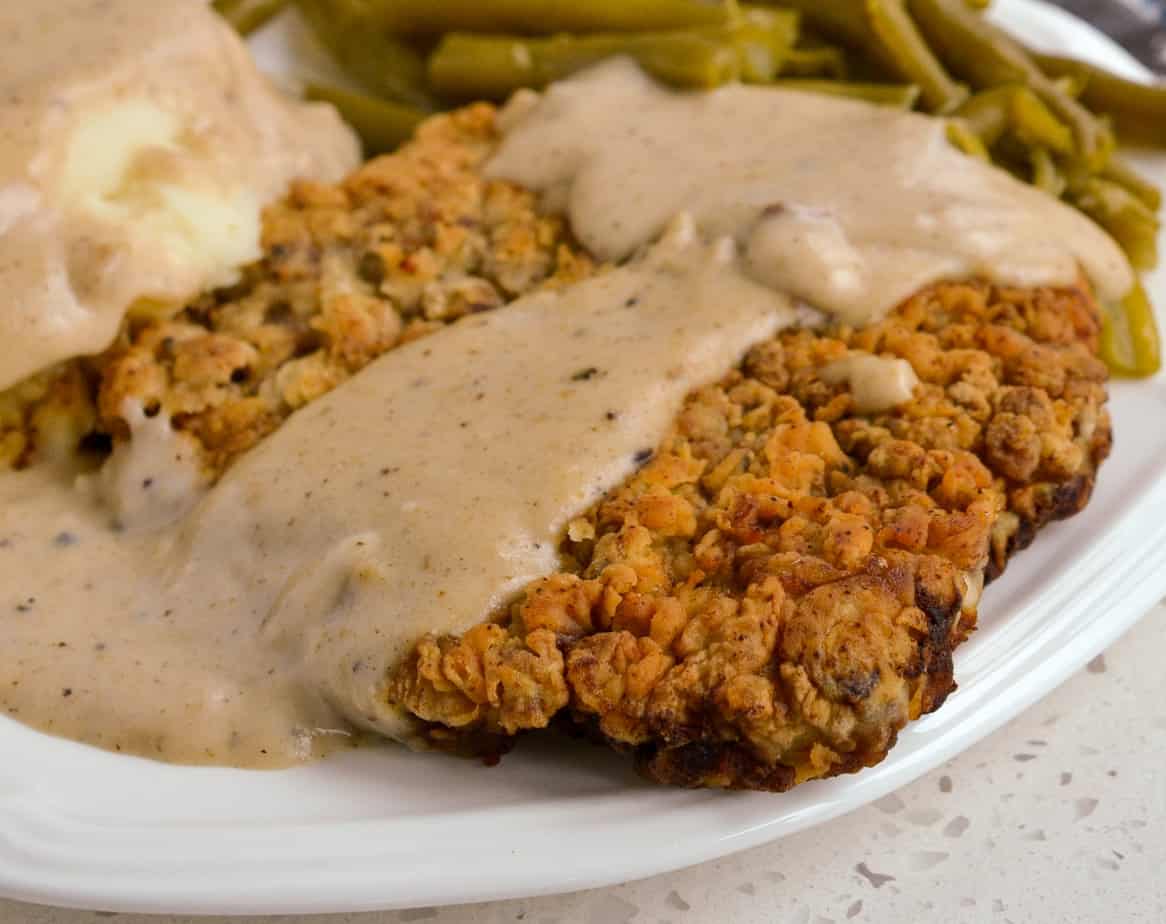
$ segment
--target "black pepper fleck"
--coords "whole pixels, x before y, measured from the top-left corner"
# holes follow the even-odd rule
[[[600,370],[596,367],[592,366],[580,370],[571,375],[571,381],[587,381],[600,374]]]
[[[634,454],[634,461],[637,465],[641,465],[649,461],[653,456],[655,452],[651,449],[641,449]]]
[[[77,536],[72,532],[64,531],[57,534],[52,540],[54,545],[58,547],[66,547],[74,545],[79,541]]]

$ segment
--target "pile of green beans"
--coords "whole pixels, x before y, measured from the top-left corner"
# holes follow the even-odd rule
[[[1115,154],[1117,141],[1166,147],[1166,85],[1137,84],[1075,59],[1033,53],[983,17],[990,0],[763,0],[759,3],[705,0],[214,0],[214,7],[244,34],[260,26],[291,2],[360,91],[313,85],[307,95],[331,102],[359,132],[369,155],[389,151],[408,138],[425,115],[474,99],[502,100],[521,87],[540,88],[610,55],[629,55],[659,80],[681,88],[707,88],[738,81],[840,95],[927,113],[946,120],[950,142],[970,155],[989,161],[1081,210],[1108,231],[1140,272],[1156,265],[1161,194]],[[1147,376],[1160,367],[1159,344],[1152,313],[1140,288],[1108,313],[1101,352],[1115,373]]]

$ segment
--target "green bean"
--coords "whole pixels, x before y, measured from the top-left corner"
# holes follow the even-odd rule
[[[1104,123],[1049,79],[1022,47],[1000,30],[965,6],[962,0],[907,0],[919,28],[952,72],[968,81],[978,90],[1011,83],[1023,83],[1032,89],[1058,118],[1071,128],[1078,154],[1094,169],[1101,169],[1115,145],[1112,133]]]
[[[751,8],[740,14],[734,22],[725,26],[695,29],[715,41],[729,41],[737,51],[740,67],[740,79],[752,83],[766,83],[775,77],[797,38],[798,18],[795,12]]]
[[[918,85],[908,84],[904,85],[848,82],[832,80],[777,79],[773,85],[778,88],[848,97],[873,103],[907,109],[912,109],[921,96],[921,89]]]
[[[876,55],[895,76],[902,80],[920,86],[922,103],[929,111],[942,113],[950,111],[967,97],[967,88],[954,82],[929,48],[900,0],[865,0],[865,15],[877,43]]]
[[[308,86],[305,95],[307,99],[331,103],[360,136],[367,156],[371,156],[392,150],[410,137],[417,126],[427,116],[424,112],[407,106],[347,90],[313,84]]]
[[[806,22],[823,34],[869,56],[886,72],[898,80],[920,85],[924,105],[931,111],[944,111],[954,107],[966,96],[966,90],[952,80],[925,42],[904,7],[901,0],[773,0],[780,6],[797,10]]]
[[[502,99],[520,87],[541,87],[612,55],[629,55],[655,77],[673,85],[708,89],[739,78],[742,69],[737,48],[729,42],[717,41],[698,31],[663,33],[634,33],[618,35],[559,36],[543,39],[452,33],[445,35],[429,60],[430,85],[440,94],[454,98]]]
[[[1031,171],[1031,183],[1056,198],[1060,198],[1066,189],[1067,181],[1047,148],[1039,146],[1032,146],[1027,150]]]
[[[730,15],[724,6],[695,0],[487,0],[362,0],[363,5],[384,30],[403,36],[423,35],[434,36],[449,32],[513,33],[527,35],[545,35],[563,32],[583,33],[610,32],[659,31],[725,23]]]
[[[1059,120],[1032,90],[1020,83],[995,87],[975,94],[954,112],[990,148],[1007,132],[1026,145],[1045,147],[1060,155],[1072,154],[1075,140],[1069,127]]]
[[[298,0],[298,7],[313,31],[328,49],[337,63],[368,91],[376,96],[427,111],[435,109],[437,105],[425,86],[425,62],[418,53],[403,42],[381,32],[357,3],[325,0]]]
[[[948,142],[964,153],[986,162],[991,162],[991,157],[987,147],[977,132],[965,120],[958,118],[947,119],[946,132]]]
[[[1085,82],[1069,75],[1053,78],[1053,84],[1062,92],[1075,99],[1080,98],[1086,86]]]
[[[281,11],[287,4],[288,0],[213,0],[212,7],[240,34],[245,36],[260,28]]]
[[[841,49],[831,46],[819,46],[816,47],[793,48],[786,52],[780,63],[780,74],[795,77],[819,77],[839,79],[845,79],[848,71],[846,59]]]
[[[766,83],[774,78],[797,37],[798,16],[791,11],[748,8],[730,23],[663,32],[599,33],[532,38],[451,33],[445,36],[429,60],[429,76],[432,86],[443,95],[461,98],[480,96],[499,99],[520,86],[540,87],[606,57],[622,54],[633,56],[648,72],[667,83],[683,87],[709,88],[736,79],[754,83]]]
[[[1159,222],[1153,211],[1133,193],[1117,183],[1098,176],[1090,176],[1082,181],[1070,180],[1068,195],[1070,201],[1105,229],[1121,246],[1135,269],[1141,271],[1152,269],[1157,263],[1157,237]]]
[[[1123,376],[1142,377],[1153,375],[1161,368],[1160,339],[1152,307],[1140,282],[1122,301],[1115,311],[1105,312],[1100,342],[1100,355],[1113,373]]]
[[[777,5],[797,11],[806,22],[826,36],[856,49],[868,47],[871,40],[871,33],[866,20],[865,0],[773,0]]]
[[[1136,172],[1128,163],[1117,157],[1112,157],[1100,174],[1104,178],[1112,181],[1125,188],[1155,212],[1159,210],[1162,204],[1162,195],[1159,188]]]
[[[1071,77],[1084,85],[1081,100],[1091,108],[1110,116],[1121,139],[1129,143],[1166,146],[1166,83],[1149,84],[1126,79],[1097,66],[1070,58],[1052,55],[1038,54],[1034,57],[1044,72],[1054,77]]]

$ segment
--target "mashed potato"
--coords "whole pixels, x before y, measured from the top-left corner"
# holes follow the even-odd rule
[[[279,95],[256,69],[239,39],[200,0],[57,0],[50,15],[38,0],[15,0],[0,7],[0,40],[6,52],[0,91],[0,285],[6,296],[0,312],[0,390],[64,359],[100,351],[112,342],[128,309],[166,311],[204,288],[231,283],[238,266],[259,256],[259,210],[297,176],[336,180],[358,161],[357,141],[330,108],[299,103]]]

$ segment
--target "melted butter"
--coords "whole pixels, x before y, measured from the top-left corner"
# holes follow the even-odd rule
[[[661,88],[627,60],[614,60],[548,89],[541,99],[521,93],[504,119],[505,138],[488,172],[541,191],[548,206],[566,209],[576,236],[592,251],[608,259],[622,259],[653,239],[676,212],[691,211],[703,232],[738,239],[755,278],[857,325],[878,318],[911,293],[939,279],[982,276],[1002,283],[1029,286],[1074,283],[1083,268],[1103,299],[1118,299],[1132,287],[1133,274],[1117,243],[1081,213],[1000,170],[956,152],[946,141],[942,120],[852,101],[766,87],[728,86],[706,93],[678,93]]]
[[[492,313],[469,317],[438,335],[404,346],[303,410],[234,466],[185,519],[160,531],[112,531],[106,514],[42,472],[0,478],[0,650],[0,708],[37,727],[88,742],[182,762],[276,765],[305,760],[362,727],[407,740],[411,725],[378,699],[385,671],[426,631],[462,632],[486,618],[528,582],[557,568],[557,544],[569,519],[633,471],[662,439],[687,391],[720,376],[751,345],[792,321],[788,298],[747,278],[731,242],[702,243],[684,220],[640,260],[562,291],[533,295]]]
[[[0,5],[0,101],[0,288],[5,294],[0,319],[0,390],[59,360],[103,350],[112,341],[127,309],[140,298],[175,305],[204,288],[231,282],[238,266],[259,256],[259,209],[297,175],[336,179],[355,164],[359,152],[353,135],[329,108],[281,97],[259,73],[237,36],[200,0],[54,0],[50,8],[38,0],[8,0]]]

